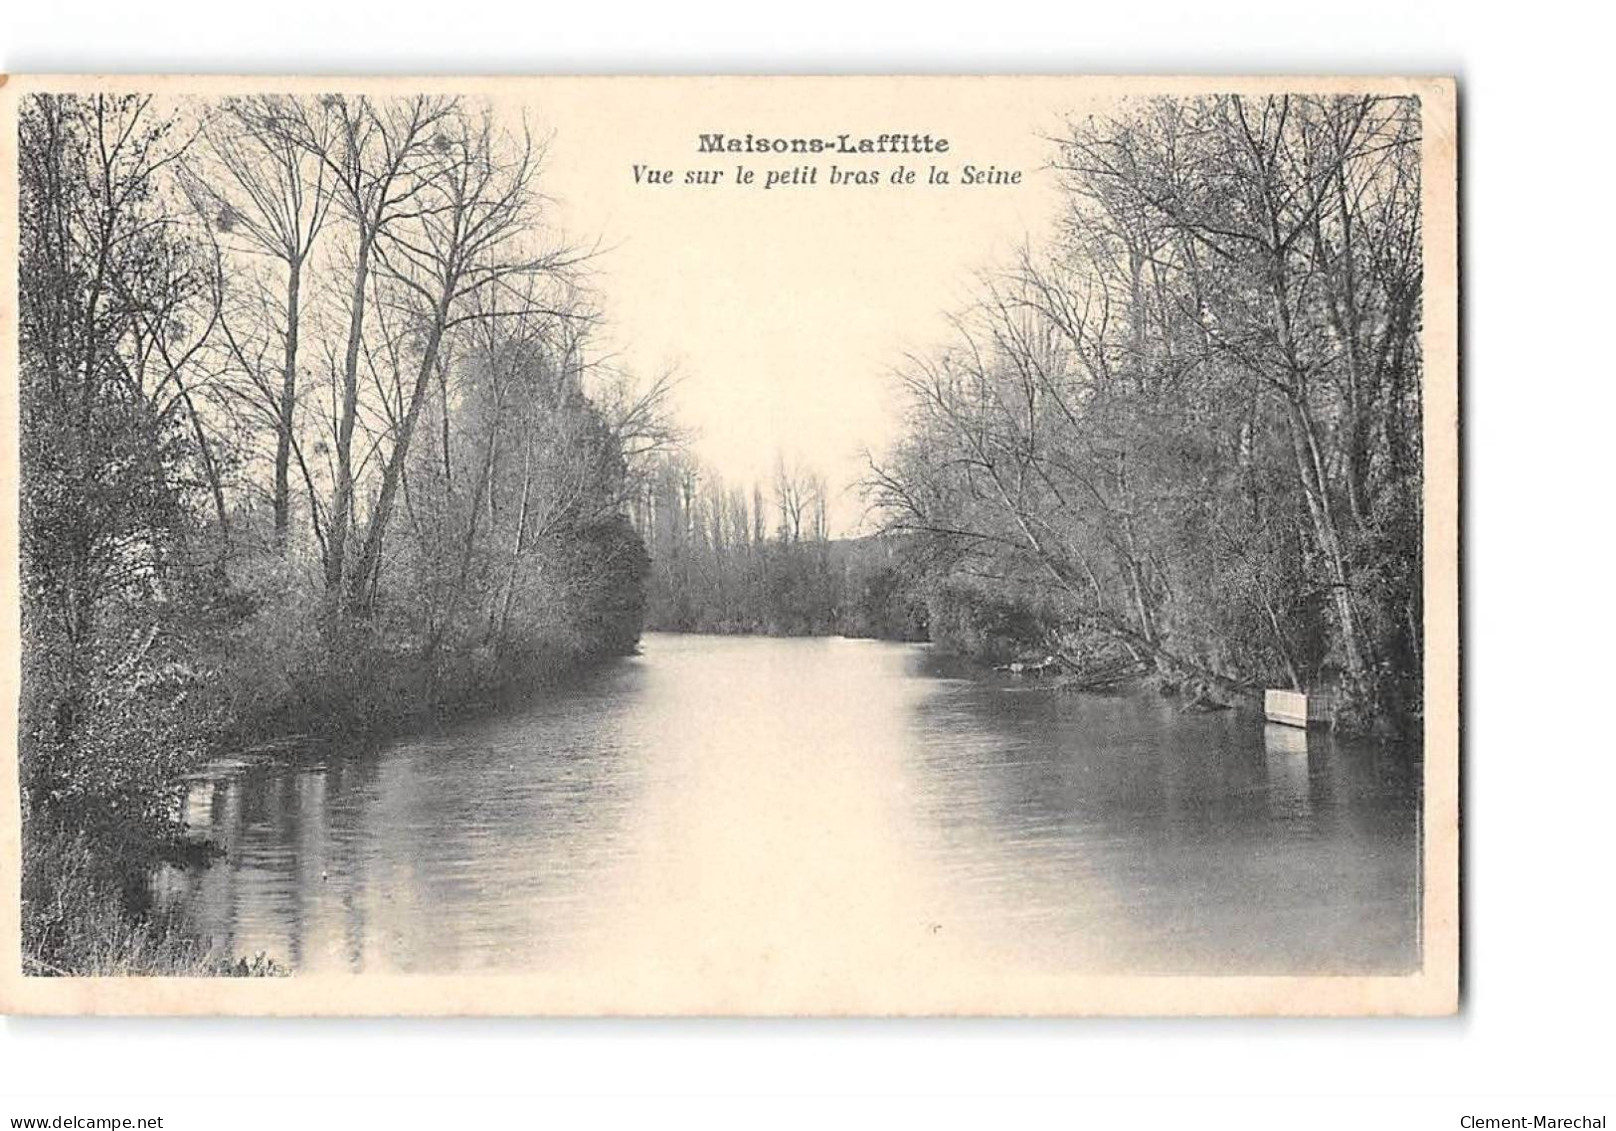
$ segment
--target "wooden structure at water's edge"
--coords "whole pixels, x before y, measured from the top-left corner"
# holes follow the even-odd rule
[[[1291,690],[1267,689],[1264,698],[1265,716],[1269,721],[1291,726],[1305,728],[1310,725],[1329,725],[1333,718],[1331,695],[1326,692],[1310,694]]]

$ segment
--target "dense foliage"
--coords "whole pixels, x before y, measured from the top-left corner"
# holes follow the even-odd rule
[[[910,413],[906,437],[871,478],[891,528],[924,540],[934,638],[1001,653],[1019,643],[1083,665],[1124,659],[1219,695],[1275,685],[1332,693],[1341,724],[1361,729],[1414,732],[1421,705],[1421,250],[1418,104],[1409,98],[1224,97],[1152,100],[1072,123],[1057,155],[1067,202],[1058,240],[985,281],[979,303],[959,320],[959,342],[905,368]]]
[[[629,476],[630,399],[603,404],[589,396],[591,313],[574,278],[579,256],[557,243],[542,214],[538,152],[523,132],[456,98],[256,98],[164,106],[148,98],[40,96],[23,104],[20,123],[21,572],[24,643],[20,745],[25,815],[24,941],[31,964],[47,972],[170,967],[195,948],[164,943],[140,914],[150,862],[177,850],[175,812],[182,777],[218,748],[347,728],[382,728],[522,690],[569,667],[635,648],[644,611],[645,548],[623,514]]]

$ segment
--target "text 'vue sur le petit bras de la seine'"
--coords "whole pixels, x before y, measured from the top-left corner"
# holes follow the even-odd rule
[[[949,138],[926,132],[788,136],[717,133],[698,133],[694,151],[701,157],[782,158],[808,158],[785,167],[772,164],[761,170],[743,162],[732,167],[709,166],[678,169],[636,164],[631,169],[636,184],[702,186],[730,184],[768,189],[803,188],[824,185],[847,186],[903,185],[1014,186],[1023,183],[1023,171],[974,162],[956,165],[946,161],[953,147]],[[945,159],[910,163],[909,158]],[[858,164],[844,164],[845,160],[860,160]],[[826,163],[824,158],[843,159]]]

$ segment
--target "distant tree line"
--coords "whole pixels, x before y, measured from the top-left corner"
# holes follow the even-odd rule
[[[1414,734],[1421,712],[1421,299],[1420,116],[1415,98],[1293,96],[1156,98],[1071,122],[1055,153],[1066,200],[1057,238],[983,281],[976,303],[958,319],[956,341],[903,367],[909,419],[904,440],[871,471],[869,486],[890,530],[919,540],[933,638],[984,653],[1049,652],[1076,669],[1133,664],[1170,684],[1228,696],[1272,685],[1332,693],[1342,726]]]
[[[925,608],[910,580],[903,538],[835,539],[829,533],[829,489],[823,475],[797,462],[778,459],[771,484],[729,485],[685,451],[665,453],[640,480],[632,508],[634,522],[651,555],[647,626],[669,631],[800,636],[837,634],[895,639],[925,639]]]
[[[40,971],[114,969],[152,939],[135,940],[107,908],[113,894],[138,911],[149,862],[173,841],[179,780],[212,753],[277,738],[377,729],[506,694],[590,660],[633,650],[643,623],[648,555],[626,514],[635,470],[668,440],[660,385],[643,395],[590,360],[595,313],[577,276],[586,255],[559,238],[538,185],[544,149],[522,126],[462,98],[324,96],[171,103],[136,96],[33,96],[22,105],[19,124],[22,689],[20,742],[25,826],[24,945]]]

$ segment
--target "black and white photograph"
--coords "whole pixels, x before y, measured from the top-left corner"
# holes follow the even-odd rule
[[[13,78],[5,87],[8,451],[18,487],[6,525],[15,557],[15,771],[0,788],[11,906],[0,994],[12,1012],[614,1015],[1446,1014],[1459,1004],[1456,92],[1450,79],[717,78],[378,79],[82,78]]]

